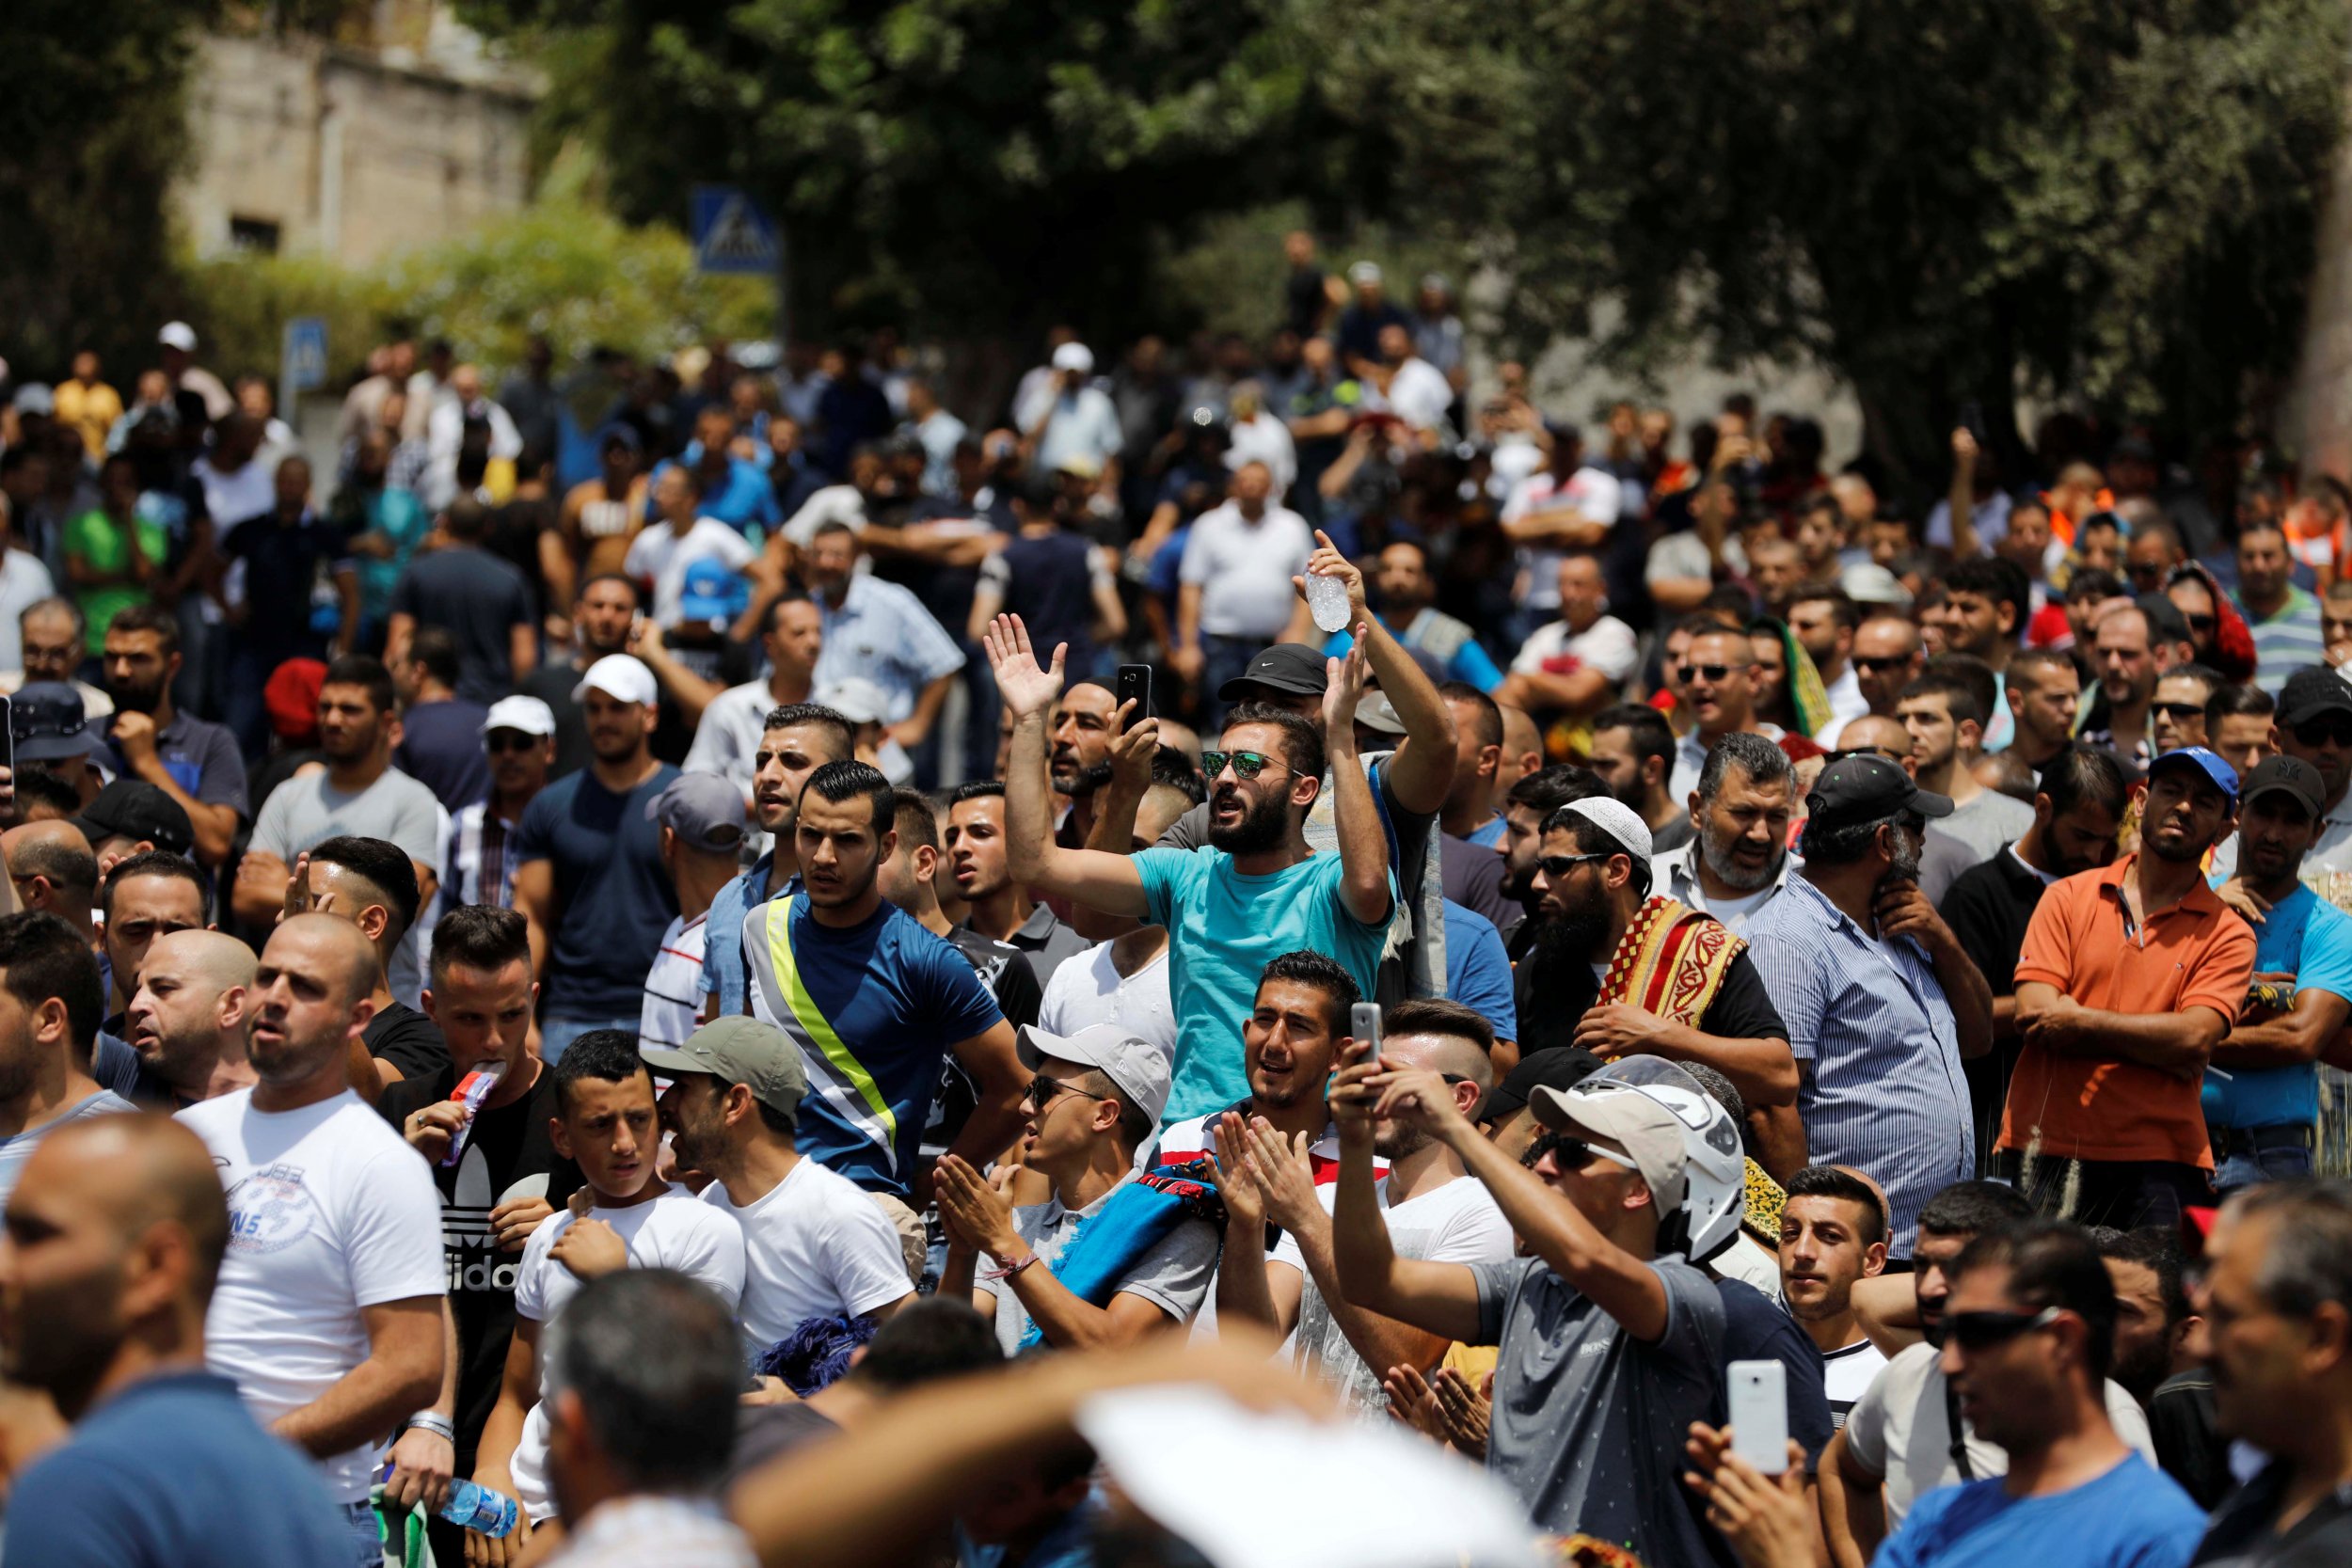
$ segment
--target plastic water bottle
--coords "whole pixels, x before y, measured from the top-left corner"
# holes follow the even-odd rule
[[[453,1481],[445,1503],[439,1511],[439,1517],[454,1526],[492,1537],[505,1537],[518,1523],[519,1506],[517,1500],[463,1479]]]
[[[1338,576],[1310,572],[1304,576],[1305,594],[1314,625],[1325,633],[1335,633],[1347,629],[1350,619],[1350,604],[1345,580]]]

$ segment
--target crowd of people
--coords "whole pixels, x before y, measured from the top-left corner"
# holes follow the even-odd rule
[[[2059,416],[2020,446],[1960,419],[1946,489],[1916,499],[1867,458],[1832,470],[1817,422],[1736,396],[1700,420],[1621,403],[1585,438],[1508,363],[1473,382],[1446,279],[1395,301],[1375,262],[1332,276],[1295,235],[1278,334],[1130,343],[1108,370],[1065,327],[1015,388],[962,403],[890,333],[752,370],[723,344],[647,367],[607,354],[563,376],[543,343],[501,385],[443,343],[379,348],[312,461],[252,376],[224,385],[174,322],[123,400],[87,354],[59,380],[0,388],[0,684],[8,697],[0,932],[0,1444],[5,1560],[44,1564],[957,1564],[971,1568],[1289,1560],[1969,1568],[2033,1554],[2113,1568],[2322,1564],[2352,1555],[2352,591],[2345,490],[2239,440],[2173,453],[2147,434]]]

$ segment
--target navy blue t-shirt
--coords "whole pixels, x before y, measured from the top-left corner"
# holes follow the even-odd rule
[[[642,1009],[644,982],[668,924],[678,912],[675,891],[660,857],[660,829],[644,816],[648,805],[679,772],[666,763],[625,797],[611,792],[587,768],[554,782],[526,807],[510,856],[517,867],[541,859],[552,863],[556,913],[545,984],[548,1015],[574,1019],[635,1019]]]
[[[1006,610],[1022,616],[1036,646],[1048,650],[1064,641],[1069,647],[1067,669],[1084,673],[1094,665],[1092,586],[1095,545],[1081,533],[1061,530],[1041,537],[1015,535],[983,570],[983,578],[999,587]]]
[[[512,562],[470,545],[421,554],[411,562],[395,584],[389,605],[390,612],[411,614],[421,626],[437,626],[451,632],[459,656],[458,695],[485,705],[509,692],[513,685],[511,628],[535,623],[532,596],[527,578]]]
[[[340,528],[308,510],[296,524],[285,524],[272,512],[236,525],[221,547],[228,559],[246,562],[245,597],[250,614],[236,635],[244,646],[273,667],[288,657],[316,655],[326,646],[327,634],[312,625],[312,591],[321,576],[350,566],[346,537]]]
[[[1713,1281],[1725,1311],[1724,1364],[1743,1360],[1778,1360],[1785,1366],[1788,1433],[1804,1449],[1810,1470],[1836,1431],[1825,1390],[1825,1362],[1818,1347],[1783,1307],[1742,1280],[1719,1279]],[[1714,1424],[1720,1427],[1728,1419],[1722,1390],[1729,1387],[1727,1375],[1719,1386]]]
[[[393,766],[426,785],[453,816],[466,806],[486,799],[492,783],[482,731],[488,710],[480,704],[458,698],[413,705],[402,717],[403,738],[392,753]]]
[[[261,1427],[245,1408],[230,1380],[202,1371],[157,1375],[134,1383],[89,1411],[66,1443],[30,1465],[10,1491],[6,1542],[8,1561],[59,1568],[306,1568],[351,1560],[351,1536],[314,1464]]]

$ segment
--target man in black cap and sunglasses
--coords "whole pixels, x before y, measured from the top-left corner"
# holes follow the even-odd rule
[[[2291,673],[2280,693],[2270,739],[2279,753],[2310,765],[2319,775],[2323,798],[2319,830],[2303,860],[2302,876],[2324,898],[2343,909],[2352,904],[2352,805],[2346,802],[2347,783],[2352,783],[2352,686],[2337,669],[2314,665]],[[2224,879],[2235,874],[2239,845],[2233,836],[2216,847],[2214,872]]]

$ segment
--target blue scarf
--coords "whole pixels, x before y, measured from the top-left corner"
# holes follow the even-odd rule
[[[1104,1307],[1136,1264],[1185,1220],[1201,1219],[1223,1228],[1223,1203],[1215,1187],[1215,1164],[1204,1156],[1182,1163],[1157,1166],[1117,1188],[1092,1216],[1081,1221],[1058,1254],[1051,1272],[1063,1287],[1093,1307]],[[1042,1329],[1033,1319],[1018,1347],[1025,1352],[1042,1343]]]

